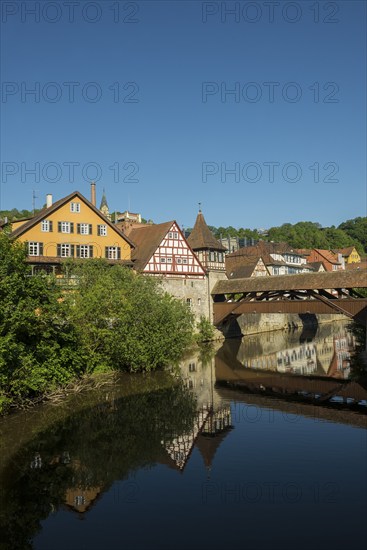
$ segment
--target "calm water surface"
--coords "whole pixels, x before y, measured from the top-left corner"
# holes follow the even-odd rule
[[[189,355],[181,362],[180,375],[174,378],[164,373],[134,377],[122,376],[117,384],[72,397],[58,406],[45,405],[29,412],[14,415],[0,422],[1,446],[0,475],[1,495],[0,528],[2,548],[55,550],[60,549],[224,549],[273,550],[362,548],[366,545],[367,491],[366,384],[350,361],[354,340],[342,322],[322,326],[315,332],[276,333],[225,342],[214,355],[206,351]]]

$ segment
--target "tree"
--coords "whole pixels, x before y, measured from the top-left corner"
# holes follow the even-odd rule
[[[339,225],[338,229],[342,230],[353,239],[358,241],[362,245],[364,252],[367,252],[367,217],[356,217],[356,218],[349,220]]]
[[[159,280],[155,278],[139,275],[124,267],[118,265],[110,267],[104,260],[96,260],[77,265],[69,265],[69,269],[78,277],[78,287],[76,292],[70,293],[68,299],[71,304],[70,311],[83,346],[92,353],[89,370],[118,368],[132,372],[146,371],[165,366],[178,360],[186,346],[191,343],[193,330],[193,316],[186,305],[163,291]]]
[[[78,348],[77,334],[68,317],[68,310],[54,279],[43,275],[30,276],[29,268],[25,262],[26,252],[23,244],[11,241],[3,232],[0,236],[0,410],[15,401],[21,401],[64,383],[82,372],[86,364],[85,358]]]

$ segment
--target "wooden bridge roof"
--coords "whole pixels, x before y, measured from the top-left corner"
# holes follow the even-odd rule
[[[353,271],[347,271],[342,270],[334,272],[324,272],[320,273],[288,275],[264,277],[257,277],[226,280],[218,281],[211,292],[212,295],[237,294],[235,293],[272,291],[329,289],[340,288],[363,288],[367,287],[367,270]]]

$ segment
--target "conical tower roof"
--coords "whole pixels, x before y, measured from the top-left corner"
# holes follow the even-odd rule
[[[103,194],[101,200],[100,209],[102,209],[102,207],[106,207],[108,209],[107,199],[106,198],[105,189],[103,189]]]
[[[217,251],[225,251],[226,247],[221,244],[214,236],[207,225],[201,210],[199,210],[194,227],[187,240],[189,244],[193,250],[205,250],[205,249]]]

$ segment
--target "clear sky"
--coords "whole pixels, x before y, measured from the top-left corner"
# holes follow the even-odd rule
[[[130,209],[158,223],[175,218],[182,227],[193,226],[200,201],[208,225],[265,228],[288,222],[315,221],[325,226],[336,225],[347,219],[366,215],[366,1],[234,2],[166,1],[19,1],[1,1],[1,32],[1,209],[31,209],[33,192],[37,208],[44,206],[46,193],[53,193],[54,201],[77,189],[89,198],[90,180],[97,180],[97,201],[105,188],[110,211]]]

